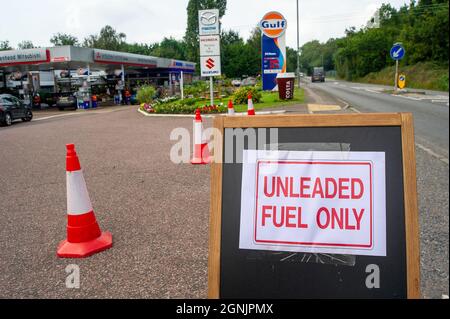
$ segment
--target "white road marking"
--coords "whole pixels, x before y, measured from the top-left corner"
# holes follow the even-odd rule
[[[358,110],[353,107],[349,107],[349,109],[350,109],[356,113],[362,113],[362,112]]]
[[[412,97],[399,95],[393,94],[390,95],[392,96],[401,98],[408,99],[417,101],[421,101],[422,99]]]
[[[431,100],[432,103],[444,103],[448,105],[449,101],[448,103],[448,100]]]
[[[341,108],[345,109],[349,108],[350,104],[345,101],[339,98],[337,98],[338,100],[344,104],[345,105]]]
[[[121,109],[111,109],[113,110],[108,110],[82,111],[80,110],[76,112],[61,114],[53,115],[45,117],[38,118],[34,118],[33,121],[40,121],[54,118],[70,116],[74,115],[93,114],[100,114],[109,113],[120,110]]]
[[[430,149],[419,143],[415,143],[417,147],[431,156],[434,157],[447,165],[449,165],[449,158],[446,157],[438,154],[433,151]],[[356,113],[362,113],[362,112],[353,107],[348,108],[350,109]]]
[[[45,117],[37,118],[33,119],[33,122],[38,121],[45,120],[53,118],[63,117],[73,115],[78,113],[70,113],[66,114],[54,115]],[[79,112],[78,114],[80,114]]]
[[[442,156],[436,153],[430,149],[421,144],[417,143],[416,142],[416,146],[430,155],[436,158],[446,164],[449,165],[449,159],[444,156]]]
[[[366,88],[365,91],[377,94],[381,94],[381,92],[379,91],[374,90]]]

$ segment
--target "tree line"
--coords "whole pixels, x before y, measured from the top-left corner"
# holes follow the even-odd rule
[[[117,51],[196,62],[198,72],[199,56],[198,17],[198,10],[217,7],[221,18],[225,14],[227,0],[189,0],[187,7],[187,25],[184,37],[180,40],[169,37],[157,43],[127,43],[125,34],[108,25],[102,28],[99,33],[90,35],[81,41],[76,37],[70,34],[58,33],[52,36],[50,41],[54,46],[71,45]],[[249,38],[245,41],[237,31],[231,30],[221,31],[222,72],[229,78],[238,78],[244,76],[257,76],[261,71],[261,32],[256,25]],[[288,47],[287,52],[287,59],[288,71],[294,71],[296,67],[296,51]],[[18,44],[18,49],[27,49],[35,47],[31,41],[24,41]],[[13,49],[7,41],[0,41],[0,50],[9,50]]]
[[[301,48],[300,61],[300,70],[309,74],[314,66],[323,66],[326,71],[335,70],[340,78],[350,80],[362,77],[371,72],[376,72],[395,63],[389,56],[389,51],[394,42],[402,42],[407,52],[405,59],[400,62],[406,65],[421,62],[434,62],[448,65],[449,36],[448,21],[448,8],[449,0],[414,0],[398,9],[394,9],[390,4],[383,4],[379,9],[374,22],[358,30],[354,27],[348,28],[343,38],[331,39],[323,43],[316,40],[305,43]],[[198,10],[218,7],[221,18],[226,12],[227,0],[189,0],[187,7],[187,24],[184,39],[165,38],[157,43],[127,43],[125,34],[108,25],[102,28],[98,34],[90,35],[81,41],[69,34],[57,33],[49,41],[54,45],[73,45],[184,60],[196,62],[198,72],[199,55],[198,22]],[[258,75],[261,71],[261,32],[256,25],[246,41],[234,30],[221,31],[222,72],[229,78]],[[287,70],[292,73],[296,68],[297,50],[287,47]],[[18,44],[19,49],[34,48],[32,41],[24,41]],[[12,49],[8,41],[0,41],[0,50]]]
[[[378,11],[378,15],[373,18],[377,20],[358,30],[354,27],[347,29],[344,37],[336,39],[330,39],[323,44],[316,40],[304,44],[301,49],[300,62],[302,69],[310,71],[314,66],[324,66],[325,70],[336,70],[338,77],[349,80],[353,80],[364,76],[372,72],[376,72],[395,63],[390,57],[390,49],[394,43],[401,42],[405,48],[406,52],[405,58],[400,62],[404,65],[410,65],[422,62],[433,62],[448,68],[449,54],[449,0],[421,0],[417,2],[412,1],[398,9],[393,8],[390,4],[383,4]]]

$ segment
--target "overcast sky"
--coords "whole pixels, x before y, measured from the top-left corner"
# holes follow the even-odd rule
[[[0,41],[8,39],[13,47],[23,40],[31,40],[35,45],[50,46],[49,40],[54,33],[61,32],[77,36],[81,41],[88,35],[98,33],[103,26],[109,24],[117,30],[126,34],[128,42],[150,43],[157,42],[166,37],[182,38],[185,32],[187,16],[186,11],[188,0],[24,0],[7,2],[7,8],[0,20]],[[315,39],[325,41],[330,38],[343,36],[345,29],[351,26],[359,27],[364,25],[382,3],[389,3],[397,8],[410,0],[299,0],[300,4],[300,44]],[[222,25],[225,30],[232,29],[238,31],[242,37],[247,38],[251,30],[267,11],[280,11],[286,18],[288,23],[287,36],[287,46],[296,47],[296,0],[228,0],[226,15],[222,19]]]

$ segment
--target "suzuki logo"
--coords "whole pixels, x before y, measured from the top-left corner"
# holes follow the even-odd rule
[[[202,24],[205,25],[211,25],[216,24],[217,20],[217,16],[215,13],[211,12],[204,12],[203,14],[202,12],[200,19]]]
[[[215,62],[212,58],[208,58],[210,59],[206,60],[206,68],[207,66],[210,70],[211,69],[215,66],[214,62]]]

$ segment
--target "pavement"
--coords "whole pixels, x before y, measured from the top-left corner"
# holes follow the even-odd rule
[[[169,159],[171,144],[169,136],[174,127],[192,128],[192,118],[145,118],[132,106],[99,111],[24,123],[18,122],[7,128],[0,128],[0,197],[2,226],[0,230],[0,298],[205,298],[207,289],[207,256],[209,205],[209,166],[175,165]],[[56,257],[57,244],[66,236],[65,143],[75,143],[97,218],[102,229],[112,232],[114,244],[112,249],[85,259],[61,259]],[[76,263],[80,268],[81,289],[67,289],[65,285],[66,275],[65,266]]]
[[[3,222],[0,231],[0,298],[205,298],[207,294],[207,272],[210,186],[209,166],[193,166],[189,164],[174,164],[168,159],[173,143],[168,139],[173,128],[183,127],[192,132],[192,119],[179,117],[145,117],[136,111],[136,106],[121,106],[87,111],[44,113],[36,112],[34,121],[27,123],[18,122],[9,127],[0,127],[0,217]],[[416,137],[428,141],[429,152],[417,146],[417,161],[421,241],[422,293],[425,298],[438,298],[449,294],[448,255],[448,165],[443,160],[448,152],[448,110],[447,106],[447,149],[444,136],[433,141],[433,134],[423,134],[421,130],[416,130]],[[114,245],[111,249],[85,259],[61,259],[56,257],[57,244],[66,236],[65,143],[75,143],[97,218],[102,229],[112,232]],[[415,126],[441,126],[439,115],[445,119],[445,113],[437,109],[431,117],[417,105],[409,105],[407,100],[391,96],[385,104],[381,94],[345,88],[345,84],[323,83],[317,84],[305,83],[308,104],[284,107],[287,113],[359,112],[372,111],[377,103],[382,111],[411,109],[419,115]],[[65,267],[73,263],[80,267],[81,289],[67,289]],[[423,102],[428,109],[435,109],[428,105],[445,106],[430,102]],[[212,124],[211,119],[205,118],[205,128]]]

